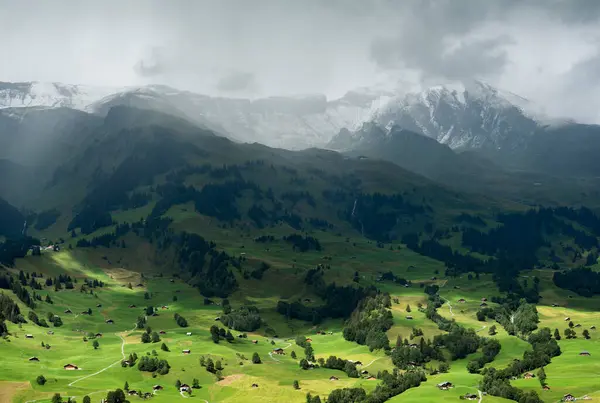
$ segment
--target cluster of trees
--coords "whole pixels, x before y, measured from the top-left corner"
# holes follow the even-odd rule
[[[433,340],[433,344],[439,346],[443,346],[450,352],[452,361],[453,360],[465,358],[469,355],[477,351],[482,340],[473,329],[466,329],[458,325],[454,325],[447,334],[436,335]]]
[[[133,367],[137,361],[138,359],[138,357],[136,353],[134,352],[135,353],[130,353],[127,359],[122,361],[121,364],[122,367]]]
[[[186,327],[188,326],[188,322],[187,321],[184,317],[177,313],[175,313],[174,316],[174,318],[177,324],[181,327]]]
[[[97,205],[85,205],[71,221],[68,226],[68,231],[72,231],[80,227],[81,234],[90,234],[99,229],[105,227],[112,226],[114,223],[110,212]]]
[[[141,339],[142,343],[156,343],[160,341],[161,340],[159,334],[155,331],[153,332],[150,327],[147,327],[143,333],[142,332]]]
[[[35,324],[41,327],[48,327],[48,325],[45,319],[40,319],[34,311],[29,311],[28,315],[28,319]]]
[[[556,340],[552,336],[552,331],[548,328],[543,328],[537,332],[529,335],[528,340],[532,347],[532,351],[526,351],[523,356],[523,360],[514,360],[507,368],[500,370],[493,368],[486,369],[482,372],[484,376],[482,383],[483,390],[491,395],[502,397],[519,402],[530,402],[534,403],[542,401],[535,392],[526,393],[519,389],[511,386],[509,380],[513,377],[517,377],[527,371],[531,371],[537,368],[542,368],[550,363],[552,358],[561,354],[561,351]]]
[[[191,234],[183,232],[168,241],[173,241],[180,266],[188,271],[196,282],[196,284],[204,296],[209,298],[215,296],[226,297],[237,288],[238,285],[234,275],[228,267],[231,259],[225,252],[216,252],[214,242],[208,242],[203,238],[196,234]]]
[[[391,306],[391,300],[389,294],[385,293],[367,297],[361,301],[348,320],[343,331],[344,339],[357,342],[358,344],[367,345],[371,351],[375,349],[389,349],[389,340],[385,332],[393,326],[393,318],[390,310]]]
[[[522,298],[521,300],[505,300],[502,305],[495,307],[485,307],[480,309],[476,315],[478,320],[483,321],[487,318],[494,320],[504,327],[507,332],[511,335],[519,335],[526,336],[536,329],[539,322],[539,316],[535,305],[526,303]]]
[[[477,373],[488,363],[492,362],[501,350],[501,345],[499,341],[495,339],[484,339],[481,341],[482,351],[482,356],[477,359],[470,361],[467,366],[467,370],[471,373]]]
[[[249,332],[250,331],[254,331],[262,326],[262,320],[260,316],[258,308],[254,306],[247,306],[245,305],[237,309],[232,310],[228,313],[221,316],[221,322],[230,329]]]
[[[169,372],[170,366],[166,359],[160,359],[157,357],[143,356],[139,359],[138,368],[140,371],[151,372],[155,372],[161,375],[165,375]]]
[[[346,389],[346,392],[339,392],[335,390],[330,393],[327,401],[331,403],[331,396],[334,396],[334,402],[339,403],[345,402],[364,403],[383,403],[411,388],[417,387],[423,382],[427,380],[425,373],[419,370],[415,371],[410,371],[402,373],[394,369],[393,374],[386,371],[381,372],[378,377],[383,382],[370,393],[366,394],[362,389]]]
[[[348,207],[344,213],[344,218],[353,225],[352,226],[366,237],[380,241],[385,242],[396,238],[395,227],[397,222],[403,218],[408,218],[414,220],[416,216],[422,216],[433,210],[428,206],[422,206],[413,204],[409,201],[404,199],[401,194],[387,195],[377,193],[372,194],[358,194],[358,196],[349,200]],[[335,195],[331,195],[334,199],[342,197],[342,192]]]
[[[26,256],[31,247],[40,246],[40,241],[34,238],[26,236],[18,236],[20,237],[6,239],[4,242],[0,242],[0,264],[7,266],[13,266],[16,258],[22,258]],[[21,225],[22,227],[22,220]]]
[[[351,378],[358,378],[359,374],[355,363],[335,356],[329,356],[324,362],[322,366],[325,368],[338,370],[343,371]]]
[[[35,303],[35,299],[29,292],[22,284],[22,282],[15,281],[13,277],[8,275],[0,275],[0,289],[5,289],[12,290],[17,297],[27,306],[32,309],[34,309],[36,305]],[[28,284],[23,276],[23,283]],[[10,317],[5,315],[6,318]],[[41,297],[37,298],[41,300]],[[8,319],[12,321],[12,319]]]
[[[219,341],[223,339],[229,341],[227,342],[231,343],[234,341],[234,337],[230,331],[223,328],[219,328],[218,326],[214,325],[210,327],[210,331],[212,340],[215,343],[219,343]]]
[[[7,320],[14,323],[25,323],[25,320],[22,314],[21,314],[19,306],[8,296],[0,292],[0,321]]]
[[[395,347],[391,353],[392,362],[398,368],[407,370],[416,366],[420,366],[432,360],[445,361],[445,358],[440,348],[432,343],[429,338],[426,342],[424,338],[421,338],[417,346],[412,345],[406,338],[403,342],[399,336]]]
[[[50,210],[43,211],[38,214],[32,217],[28,217],[28,220],[35,221],[34,228],[39,231],[42,231],[48,228],[54,224],[60,216],[60,212],[54,208]]]
[[[305,277],[304,282],[313,292],[325,301],[324,305],[316,307],[305,305],[299,300],[293,302],[279,301],[277,305],[277,312],[287,317],[311,322],[315,325],[319,324],[324,318],[348,318],[358,305],[358,303],[368,295],[377,295],[377,290],[373,287],[365,288],[361,287],[345,286],[338,286],[334,283],[327,285],[323,279],[324,271],[323,267],[320,265],[315,268],[308,270]]]
[[[592,297],[593,295],[600,294],[600,274],[588,268],[581,267],[580,268],[559,272],[555,272],[553,276],[553,281],[555,285],[563,289],[567,289],[585,297]]]
[[[213,360],[213,359],[209,357],[201,356],[199,362],[202,367],[205,367],[206,371],[215,374],[219,373],[224,369],[220,360],[214,361]]]
[[[76,244],[77,247],[91,247],[95,248],[100,246],[108,248],[112,247],[117,246],[124,248],[126,246],[124,240],[118,241],[119,238],[128,233],[131,229],[130,223],[117,224],[114,231],[95,237],[90,240],[83,238],[78,240]],[[75,235],[74,231],[71,236]]]
[[[303,236],[298,234],[292,234],[283,237],[283,240],[293,245],[293,250],[296,251],[305,252],[311,250],[321,251],[322,249],[321,245],[318,239],[308,235]]]

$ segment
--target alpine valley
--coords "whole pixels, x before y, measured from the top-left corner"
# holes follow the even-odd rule
[[[158,85],[115,89],[53,83],[0,83],[0,335],[0,402],[118,402],[155,401],[303,403],[455,402],[462,399],[493,403],[507,402],[532,403],[599,397],[600,338],[596,330],[600,297],[600,162],[600,127],[549,117],[523,98],[477,81],[432,87],[413,94],[360,88],[332,101],[321,95],[241,99],[213,97]]]

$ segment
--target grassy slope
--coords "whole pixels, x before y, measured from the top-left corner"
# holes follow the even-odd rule
[[[317,357],[326,357],[331,354],[363,362],[371,373],[392,368],[391,360],[379,352],[370,352],[366,347],[345,341],[341,335],[342,322],[326,321],[320,328],[332,331],[333,335],[317,336],[313,327],[299,321],[285,321],[273,309],[279,297],[314,297],[298,286],[303,270],[321,262],[324,255],[332,257],[328,281],[349,282],[355,269],[361,272],[363,284],[375,284],[400,299],[400,304],[393,304],[394,326],[388,333],[391,341],[397,336],[408,337],[413,326],[422,328],[428,338],[440,331],[417,310],[417,304],[426,302],[418,282],[432,282],[431,278],[437,275],[442,295],[451,303],[440,308],[440,313],[484,334],[492,323],[479,323],[474,316],[482,297],[488,298],[496,293],[491,277],[484,276],[477,280],[443,278],[443,264],[415,254],[405,248],[390,250],[358,238],[349,240],[324,231],[318,235],[324,246],[324,252],[293,253],[288,245],[280,241],[266,245],[253,243],[254,233],[234,237],[227,229],[206,227],[205,234],[232,254],[245,253],[248,259],[266,260],[273,266],[261,281],[254,280],[242,281],[240,289],[230,299],[234,307],[248,300],[261,308],[261,315],[280,335],[275,345],[286,349],[287,354],[274,360],[267,354],[273,347],[260,329],[247,340],[215,345],[210,340],[208,329],[220,311],[216,306],[203,306],[198,291],[178,281],[171,283],[166,278],[154,277],[165,269],[155,265],[147,245],[127,239],[132,248],[94,249],[46,253],[40,258],[29,257],[18,262],[18,268],[54,276],[62,271],[81,278],[95,277],[108,283],[107,287],[97,290],[98,298],[80,293],[76,290],[55,292],[51,289],[45,290],[56,302],[51,306],[42,302],[37,310],[41,318],[49,310],[60,315],[68,306],[74,315],[61,314],[65,324],[52,336],[45,334],[46,330],[26,323],[21,329],[10,323],[11,342],[0,341],[0,351],[5,361],[14,364],[0,368],[0,379],[10,381],[3,390],[13,390],[15,402],[47,398],[57,391],[70,396],[80,396],[119,387],[127,380],[132,388],[148,391],[156,383],[166,387],[152,399],[158,402],[169,402],[181,398],[173,386],[176,379],[189,383],[197,377],[203,389],[194,391],[192,400],[206,399],[210,402],[243,402],[249,395],[266,402],[303,402],[306,391],[325,395],[331,388],[360,386],[371,389],[378,381],[349,379],[342,372],[323,369],[302,372],[289,354],[293,350],[302,358],[302,349],[286,340],[296,334],[311,335]],[[593,363],[600,350],[597,334],[592,333],[592,340],[560,340],[563,356],[554,359],[547,369],[550,392],[542,392],[546,402],[554,401],[567,392],[577,396],[592,395],[599,389],[594,375],[600,368],[580,365],[583,360]],[[539,307],[543,326],[565,330],[564,316],[569,316],[587,328],[594,323],[592,309],[599,299],[568,298],[569,293],[552,286],[550,272],[536,272],[542,279],[544,305]],[[431,376],[425,384],[391,401],[423,401],[424,396],[449,402],[466,393],[476,393],[480,376],[466,373],[467,359],[452,363],[450,373]],[[69,388],[69,383],[114,364],[121,358],[122,336],[125,340],[124,353],[136,352],[138,356],[156,349],[160,357],[167,358],[172,367],[169,374],[155,378],[134,368],[123,369],[118,363],[100,374],[79,381]],[[147,291],[153,294],[152,303],[157,306],[168,305],[169,309],[148,320],[153,330],[166,330],[163,340],[172,351],[163,353],[156,344],[140,344],[140,331],[131,331],[135,320],[147,303],[142,296]],[[498,326],[503,349],[493,365],[500,367],[521,356],[530,345],[518,338],[509,336]],[[198,358],[203,354],[223,360],[225,380],[217,383],[214,377],[199,366]],[[389,270],[416,282],[411,289],[375,281],[378,272]],[[104,333],[98,350],[81,340],[87,331]],[[175,311],[188,318],[189,329],[178,328],[171,317]],[[237,352],[249,359],[254,351],[260,354],[264,364],[254,365],[237,357]],[[538,380],[515,380],[515,386],[540,390]],[[459,386],[449,391],[441,392],[434,385],[447,379]],[[141,282],[141,271],[146,274],[145,287],[131,290],[123,285]],[[82,366],[83,370],[71,372],[63,371],[61,366],[69,362]],[[43,374],[50,380],[46,386],[37,386],[34,381],[37,374]],[[283,227],[260,231],[277,235],[290,232]],[[91,317],[76,314],[89,307],[94,311]],[[583,349],[590,351],[593,357],[580,357],[576,354]],[[411,305],[413,320],[406,319],[406,304]],[[301,391],[294,390],[291,385],[294,379],[300,380]],[[31,363],[26,360],[35,354],[41,359],[40,363]],[[41,350],[41,341],[52,344],[51,350]],[[553,302],[569,305],[564,308],[549,308]],[[116,321],[113,326],[103,323],[108,316]],[[184,356],[180,351],[186,348],[192,349],[192,355]],[[485,396],[483,401],[495,402],[503,400]],[[336,382],[327,380],[333,373],[341,379]],[[35,334],[33,340],[23,338],[26,333]],[[462,305],[456,301],[463,297],[468,301]],[[259,340],[258,346],[249,342],[253,338]],[[251,383],[259,383],[259,388],[250,388]],[[129,304],[136,304],[138,308],[130,309]],[[173,295],[177,295],[178,301],[172,302]],[[24,387],[28,380],[34,385]],[[184,334],[192,330],[191,338]]]

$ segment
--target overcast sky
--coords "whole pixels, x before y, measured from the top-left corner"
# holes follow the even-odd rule
[[[481,79],[530,99],[544,108],[549,114],[569,116],[584,121],[600,123],[600,0],[213,0],[37,0],[0,0],[0,81],[55,81],[107,86],[119,86],[157,83],[214,95],[253,97],[297,93],[324,93],[333,99],[354,88],[364,86],[409,89],[425,85],[472,79]]]

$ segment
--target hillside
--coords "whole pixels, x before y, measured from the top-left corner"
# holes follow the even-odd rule
[[[576,350],[598,351],[592,311],[600,289],[584,287],[570,274],[580,265],[595,269],[599,252],[600,220],[591,209],[575,207],[532,208],[522,203],[452,189],[389,162],[317,149],[291,151],[233,142],[180,116],[127,107],[112,107],[104,117],[61,109],[36,111],[16,123],[19,145],[44,134],[46,157],[27,159],[26,149],[6,159],[46,172],[24,200],[27,216],[5,202],[5,237],[0,244],[4,266],[0,270],[1,305],[0,352],[12,365],[0,371],[9,402],[49,401],[54,394],[98,400],[118,388],[152,394],[152,401],[169,402],[179,399],[232,403],[243,401],[250,395],[266,402],[305,402],[307,393],[334,402],[375,402],[432,399],[454,401],[466,394],[488,393],[482,401],[555,401],[567,393],[593,395],[598,388],[576,368],[586,357],[578,357]],[[420,158],[439,156],[440,170],[469,169],[471,165],[442,165],[464,156],[436,143],[438,155],[414,151],[432,145],[428,140],[399,130],[397,140],[416,172]],[[570,316],[578,338],[548,336],[541,328],[571,330],[563,316]],[[549,391],[523,376],[545,366]],[[456,385],[448,391],[435,387],[446,380]],[[20,236],[24,218],[28,234],[42,241]],[[192,386],[189,393],[175,387],[177,381]],[[484,374],[482,367],[506,370]],[[567,376],[560,376],[561,367],[573,369]],[[65,371],[66,364],[74,364],[79,370]]]

